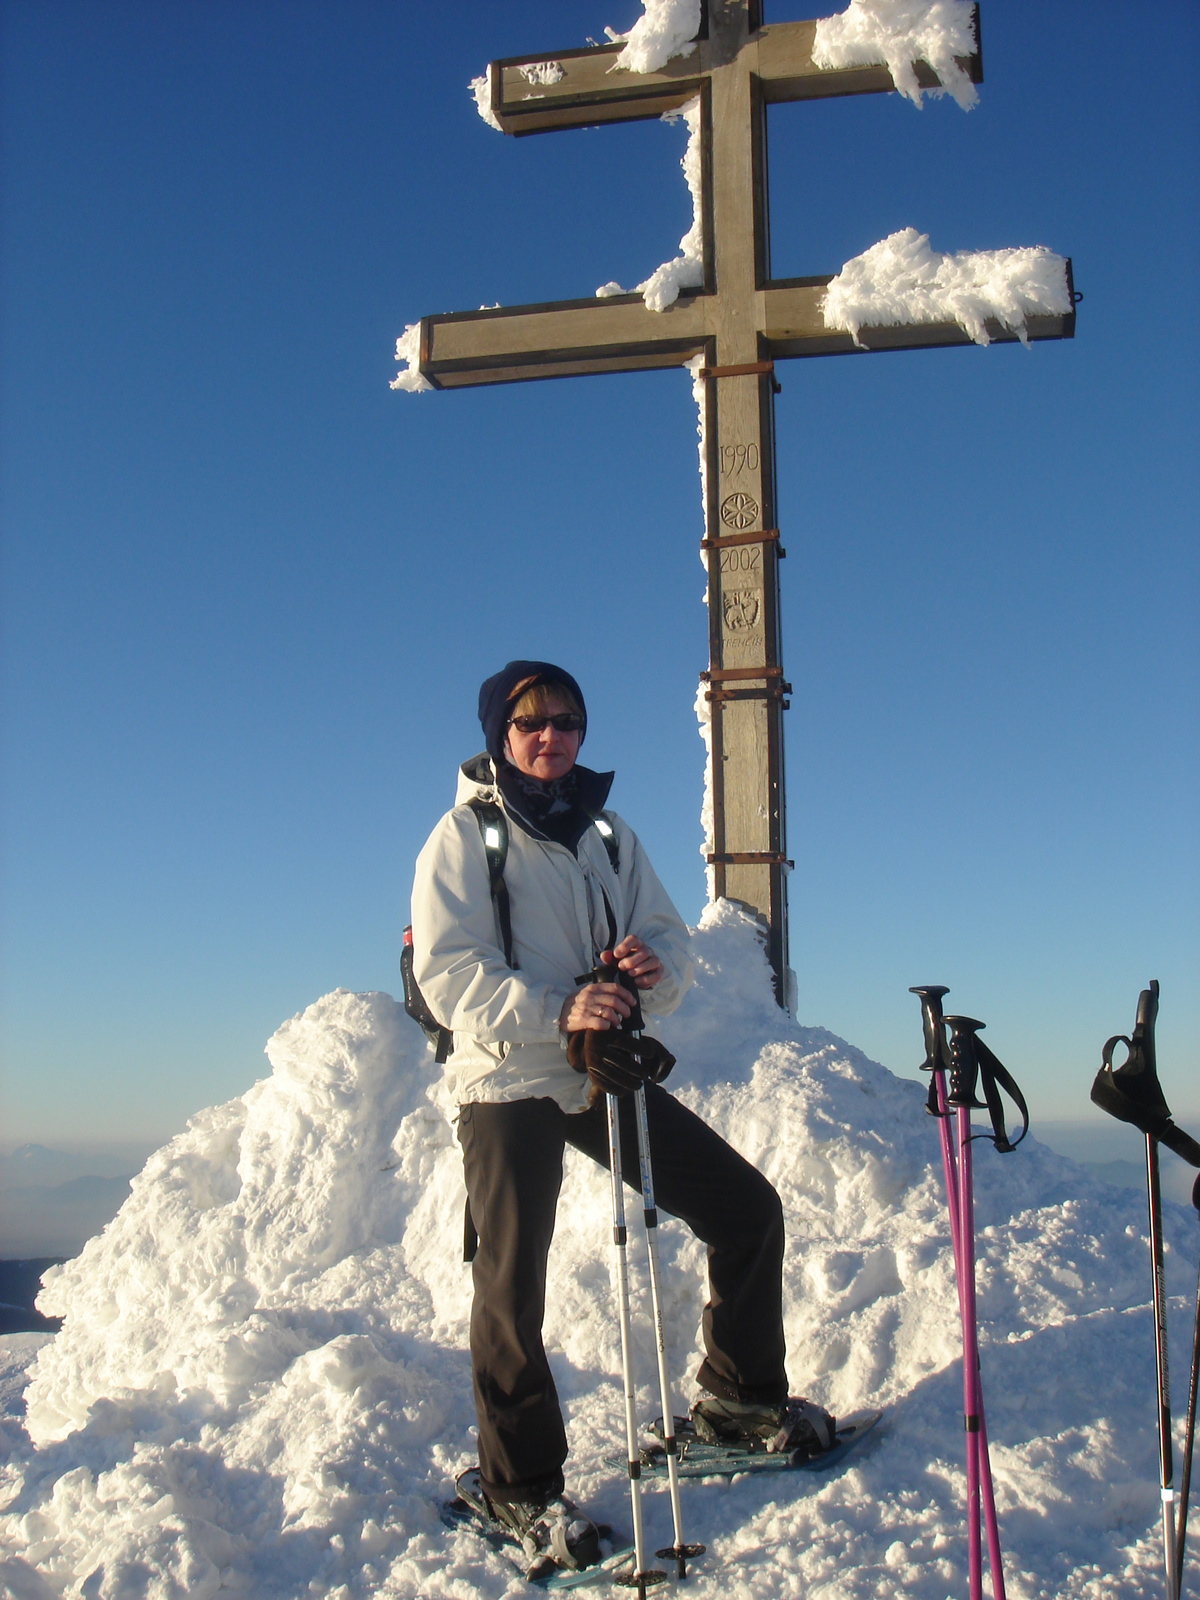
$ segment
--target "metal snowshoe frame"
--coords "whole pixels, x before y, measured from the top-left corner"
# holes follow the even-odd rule
[[[975,1267],[972,1142],[971,1109],[988,1109],[992,1123],[991,1139],[999,1153],[1011,1153],[1028,1131],[1028,1113],[1023,1096],[1007,1070],[977,1036],[984,1023],[968,1017],[943,1015],[941,999],[949,990],[941,985],[912,987],[921,1002],[926,1058],[922,1070],[932,1073],[927,1109],[938,1121],[963,1340],[964,1423],[966,1442],[968,1565],[970,1600],[982,1600],[981,1506],[985,1526],[994,1600],[1006,1600],[998,1525],[983,1400],[978,1348]],[[999,1088],[1010,1096],[1022,1116],[1023,1128],[1016,1140],[1008,1139]],[[982,1076],[985,1101],[976,1100],[976,1086]]]
[[[1200,1144],[1175,1125],[1157,1076],[1155,1029],[1159,1000],[1159,982],[1152,979],[1148,988],[1140,992],[1133,1034],[1109,1037],[1102,1050],[1102,1064],[1091,1089],[1090,1100],[1107,1113],[1139,1129],[1145,1139],[1157,1388],[1160,1491],[1161,1495],[1166,1600],[1180,1600],[1200,1363],[1200,1282],[1198,1278],[1184,1456],[1179,1495],[1175,1492],[1172,1440],[1161,1192],[1158,1147],[1163,1142],[1191,1165],[1200,1168]],[[1126,1047],[1126,1061],[1114,1069],[1113,1056],[1119,1043]],[[1200,1175],[1193,1186],[1192,1201],[1200,1214]],[[1177,1499],[1180,1507],[1177,1526],[1175,1516]]]

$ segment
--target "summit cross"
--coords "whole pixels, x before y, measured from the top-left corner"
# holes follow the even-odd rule
[[[503,132],[520,135],[664,116],[699,98],[701,121],[703,283],[660,312],[648,309],[639,293],[424,317],[419,326],[419,371],[437,389],[568,376],[676,367],[702,357],[709,638],[709,667],[703,678],[711,711],[712,838],[707,860],[713,871],[713,893],[742,903],[763,925],[779,1003],[788,1004],[787,872],[782,715],[788,704],[781,657],[779,587],[780,546],[773,448],[774,362],[784,358],[971,343],[956,322],[863,327],[858,338],[826,328],[821,305],[830,276],[774,279],[770,276],[766,166],[766,107],[772,103],[894,90],[886,65],[823,69],[812,61],[816,20],[764,25],[759,0],[701,0],[701,29],[691,50],[652,73],[613,70],[622,44],[500,60],[489,64],[491,113]],[[1074,315],[1030,316],[1028,339],[1072,337]],[[913,66],[922,88],[938,87],[939,78],[925,62]],[[978,84],[983,72],[977,50],[958,65]],[[987,332],[998,342],[1018,335],[990,320]]]

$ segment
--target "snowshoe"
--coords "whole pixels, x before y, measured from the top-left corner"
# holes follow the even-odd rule
[[[866,1437],[883,1415],[880,1410],[863,1410],[836,1421],[832,1445],[811,1451],[806,1428],[797,1429],[798,1442],[788,1449],[786,1441],[793,1431],[789,1425],[781,1448],[768,1449],[768,1442],[778,1438],[785,1425],[780,1413],[789,1408],[771,1408],[779,1419],[772,1434],[765,1438],[759,1433],[714,1438],[699,1431],[706,1426],[716,1433],[710,1417],[702,1423],[697,1420],[695,1410],[691,1417],[674,1419],[677,1454],[677,1471],[681,1477],[730,1476],[746,1472],[789,1470],[820,1472],[832,1471]],[[654,1441],[641,1450],[642,1477],[666,1476],[668,1471],[662,1418],[658,1418],[649,1430]]]
[[[797,1398],[776,1406],[727,1400],[707,1393],[693,1405],[690,1418],[693,1432],[702,1440],[713,1445],[733,1445],[752,1453],[790,1453],[798,1459],[817,1455],[833,1447],[836,1435],[835,1419],[822,1408],[805,1399]]]
[[[493,1546],[503,1551],[529,1582],[546,1589],[573,1588],[597,1581],[612,1580],[612,1572],[629,1554],[629,1543],[614,1539],[608,1526],[594,1524],[564,1495],[542,1504],[491,1502],[480,1485],[478,1468],[470,1468],[456,1479],[457,1498],[445,1508],[444,1521],[453,1526],[472,1523]]]

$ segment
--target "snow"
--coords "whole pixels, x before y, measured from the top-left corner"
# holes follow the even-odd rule
[[[543,86],[550,86],[559,82],[566,74],[560,62],[554,61],[546,61],[523,66],[518,70],[527,83]]]
[[[431,391],[434,387],[419,371],[420,349],[420,322],[406,325],[403,333],[396,341],[395,360],[405,363],[405,367],[388,386],[394,390],[403,390],[415,393]]]
[[[827,69],[886,63],[897,90],[920,108],[923,92],[936,96],[948,93],[963,110],[970,110],[979,101],[975,87],[954,58],[971,56],[977,48],[970,0],[852,0],[846,12],[817,22],[812,57],[816,66]],[[942,86],[921,91],[912,64],[920,58],[936,71]]]
[[[694,706],[701,738],[705,748],[703,794],[700,818],[702,833],[700,853],[705,862],[706,891],[709,903],[713,903],[715,898],[715,868],[707,862],[708,855],[715,851],[715,806],[712,755],[713,732],[711,703],[707,698],[709,684],[703,677],[699,682]]]
[[[694,41],[700,26],[700,0],[643,0],[644,13],[627,33],[621,34],[608,27],[603,30],[611,43],[624,41],[624,47],[613,67],[641,74],[659,72],[672,58],[691,54],[695,48]]]
[[[624,70],[639,74],[659,72],[671,58],[689,55],[695,49],[694,40],[700,26],[700,0],[643,0],[643,14],[627,33],[621,34],[606,26],[604,31],[611,43],[624,42],[624,46],[610,70]],[[491,105],[491,64],[488,70],[470,81],[469,88],[474,98],[478,114],[492,129],[503,131]],[[551,86],[566,76],[562,65],[555,60],[522,66],[521,75],[531,84]]]
[[[857,345],[862,327],[955,321],[980,346],[990,343],[985,320],[995,320],[1027,345],[1026,322],[1030,315],[1066,314],[1071,308],[1065,259],[1044,247],[942,254],[931,250],[928,236],[910,227],[892,234],[846,264],[828,286],[824,301],[825,326],[851,333]]]
[[[688,140],[681,166],[692,199],[693,213],[691,225],[680,241],[680,254],[659,266],[649,277],[636,287],[651,311],[663,311],[676,301],[682,288],[700,288],[703,282],[701,114],[699,97],[695,97],[677,112],[668,113],[662,120],[670,122],[682,117],[688,129]]]
[[[440,1074],[420,1033],[388,995],[333,992],[281,1027],[267,1046],[272,1073],[241,1098],[204,1112],[147,1163],[120,1214],[80,1257],[49,1275],[39,1308],[68,1318],[61,1334],[38,1343],[23,1419],[6,1406],[0,1479],[0,1589],[19,1595],[179,1597],[490,1600],[522,1592],[506,1562],[466,1531],[446,1531],[437,1509],[475,1450],[466,1342],[471,1276],[461,1263],[462,1170]],[[853,1600],[888,1593],[929,1600],[965,1593],[960,1344],[937,1136],[919,1084],[897,1078],[828,1032],[796,1024],[772,1003],[767,962],[749,921],[728,902],[716,903],[696,931],[699,983],[661,1033],[680,1060],[670,1087],[729,1137],[779,1187],[789,1225],[784,1298],[792,1385],[838,1411],[878,1403],[886,1418],[849,1469],[834,1477],[685,1484],[685,1534],[710,1546],[687,1586],[690,1595]],[[981,1352],[1009,1593],[1016,1600],[1153,1596],[1162,1592],[1145,1201],[1099,1182],[1030,1139],[1011,1157],[976,1144]],[[546,1337],[569,1424],[571,1489],[599,1517],[629,1526],[623,1469],[619,1359],[606,1175],[570,1153],[550,1271]],[[679,1404],[691,1389],[704,1277],[703,1251],[678,1222],[660,1228],[666,1326]],[[1173,1345],[1186,1352],[1198,1241],[1195,1214],[1167,1208]],[[642,1417],[657,1409],[641,1239],[634,1237],[635,1355]],[[671,1541],[668,1496],[646,1493],[649,1548]],[[913,1002],[914,1059],[922,1052]]]
[[[27,1371],[42,1347],[54,1337],[51,1333],[17,1333],[0,1336],[0,1438],[3,1434],[5,1419],[22,1417],[25,1409],[24,1392],[27,1381]]]
[[[469,89],[474,98],[478,114],[490,127],[499,132],[503,132],[502,127],[492,110],[491,103],[491,84],[490,77],[491,69],[489,64],[488,71],[470,80]]]
[[[648,309],[659,313],[674,304],[682,289],[699,288],[703,285],[702,176],[700,99],[696,96],[680,109],[665,113],[661,120],[670,124],[683,118],[688,130],[688,142],[680,164],[692,198],[693,214],[689,229],[680,241],[680,254],[663,263],[646,279],[637,285],[634,292],[641,293]],[[596,290],[596,295],[601,298],[625,292],[617,282],[611,281]]]

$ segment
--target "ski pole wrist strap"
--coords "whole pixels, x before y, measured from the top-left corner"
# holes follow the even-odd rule
[[[975,1043],[981,1084],[993,1131],[992,1137],[996,1150],[1001,1153],[1008,1153],[1015,1149],[1028,1132],[1029,1120],[1027,1107],[1023,1094],[1008,1070],[981,1039],[976,1038]],[[1022,1131],[1015,1140],[1010,1140],[1006,1130],[1003,1104],[1000,1093],[1001,1089],[1008,1095],[1022,1118]]]

